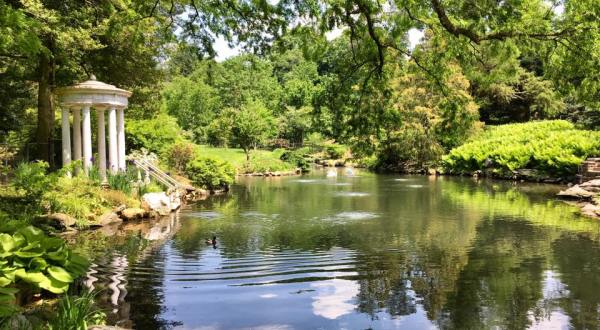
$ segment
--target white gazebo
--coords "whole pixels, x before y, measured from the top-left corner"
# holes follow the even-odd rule
[[[57,90],[62,110],[62,148],[63,166],[68,165],[72,160],[82,160],[84,170],[86,174],[92,164],[92,143],[90,109],[97,110],[97,140],[98,144],[97,148],[98,158],[97,166],[103,180],[105,180],[107,167],[113,173],[126,170],[125,132],[124,125],[124,110],[128,104],[128,99],[133,93],[99,81],[92,75],[89,80],[70,87],[62,88]],[[108,165],[106,159],[105,110],[108,110]],[[72,141],[69,118],[70,111],[73,115]]]

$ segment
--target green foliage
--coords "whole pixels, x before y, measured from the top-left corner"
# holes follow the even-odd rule
[[[180,141],[167,147],[164,153],[163,159],[164,157],[169,167],[173,169],[179,173],[183,173],[187,164],[193,159],[197,156],[196,146],[190,142],[184,141]]]
[[[212,158],[206,157],[196,157],[187,164],[185,172],[186,175],[196,186],[212,190],[219,189],[227,189],[230,184],[234,182],[235,176],[235,170],[229,163]]]
[[[236,115],[234,125],[232,131],[234,140],[246,153],[248,161],[249,159],[249,152],[251,148],[256,147],[266,142],[269,138],[273,136],[275,132],[273,123],[274,119],[270,112],[260,103],[256,102],[243,106]]]
[[[455,173],[468,173],[490,167],[498,171],[513,171],[517,169],[529,168],[536,169],[548,175],[564,177],[576,174],[579,166],[588,156],[600,155],[600,132],[578,130],[569,122],[557,120],[559,121],[543,121],[520,124],[503,125],[490,128],[470,142],[452,150],[443,159],[443,165],[446,170]]]
[[[40,162],[24,163],[19,164],[15,171],[15,176],[12,182],[13,186],[19,190],[22,190],[26,199],[31,202],[38,202],[45,191],[52,187],[52,186],[56,181],[56,176],[47,174],[48,165],[46,162],[38,161]]]
[[[348,152],[348,148],[346,146],[335,143],[327,143],[323,145],[323,149],[328,159],[339,159],[343,158],[346,153]]]
[[[295,150],[289,150],[281,152],[279,158],[284,161],[294,165],[299,168],[300,168],[302,172],[310,172],[310,166],[311,162],[307,159],[309,155],[310,149],[306,147]],[[277,155],[277,150],[273,151],[274,155]]]
[[[48,324],[49,329],[64,330],[86,330],[91,325],[101,325],[105,323],[106,319],[106,314],[95,306],[95,294],[89,292],[85,292],[80,296],[72,296],[66,295],[60,299],[54,317]]]
[[[128,120],[126,123],[126,142],[129,149],[145,149],[151,152],[160,154],[165,148],[185,137],[184,133],[177,123],[176,119],[165,114],[161,114],[156,117],[151,119],[137,120]]]
[[[139,188],[139,193],[137,195],[142,196],[147,193],[157,192],[161,192],[165,190],[165,189],[158,184],[153,181],[149,182],[151,183],[141,185]]]
[[[66,292],[70,284],[78,277],[84,274],[90,263],[84,258],[70,251],[62,239],[47,236],[38,228],[28,226],[11,235],[4,233],[0,234],[0,299],[3,303],[0,307],[0,317],[9,316],[14,310],[13,299],[19,285],[28,285],[37,290],[45,290],[57,294]]]
[[[243,173],[260,173],[289,171],[295,169],[297,165],[290,162],[283,161],[279,159],[262,155],[255,155],[248,160],[242,167],[240,170]]]

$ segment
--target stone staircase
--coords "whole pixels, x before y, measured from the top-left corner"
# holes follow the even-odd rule
[[[580,171],[579,170],[580,181],[582,182],[595,179],[600,179],[600,157],[596,158],[589,158],[581,164]]]

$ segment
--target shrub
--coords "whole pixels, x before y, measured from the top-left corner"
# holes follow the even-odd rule
[[[197,153],[196,152],[194,144],[186,141],[180,141],[169,146],[164,153],[164,157],[169,167],[173,169],[179,173],[183,173],[187,164],[193,159],[194,159]]]
[[[449,154],[443,157],[443,167],[448,171],[456,173],[467,173],[491,167],[498,171],[511,171],[524,168],[531,168],[539,170],[543,174],[565,177],[576,174],[579,166],[587,157],[600,154],[600,132],[580,130],[575,129],[572,123],[560,120],[554,121],[543,121],[518,124],[503,125],[489,128],[470,142],[451,150]]]
[[[128,120],[126,128],[126,134],[128,149],[140,149],[144,148],[155,153],[161,153],[164,148],[173,144],[184,137],[184,132],[177,123],[175,118],[162,114],[153,119],[139,120]]]
[[[0,302],[0,317],[7,317],[15,311],[14,296],[19,290],[14,286],[29,285],[35,290],[45,290],[57,294],[66,292],[70,284],[78,277],[85,273],[89,265],[87,259],[71,252],[62,239],[54,237],[48,237],[38,228],[28,226],[11,235],[4,233],[0,235]]]
[[[112,205],[102,198],[102,189],[96,184],[83,175],[71,178],[65,177],[59,177],[55,187],[44,194],[42,202],[47,210],[51,212],[58,212],[68,214],[79,220],[81,225],[85,224],[89,215],[100,215],[109,209]]]
[[[310,169],[310,161],[306,158],[309,152],[309,148],[300,148],[302,149],[284,151],[280,156],[280,159],[293,165],[299,168],[304,172],[308,172]]]
[[[15,176],[13,180],[13,186],[18,190],[23,191],[27,200],[31,202],[35,202],[39,201],[44,192],[52,188],[56,180],[56,175],[47,175],[48,163],[40,161],[39,162],[27,163],[23,163],[19,164],[15,172]]]
[[[346,146],[334,143],[324,144],[324,150],[326,154],[329,159],[339,159],[343,157],[346,153],[348,150]]]
[[[192,182],[197,186],[212,190],[217,189],[227,189],[230,184],[235,180],[235,170],[229,163],[212,158],[202,157],[196,157],[187,164],[185,173]]]

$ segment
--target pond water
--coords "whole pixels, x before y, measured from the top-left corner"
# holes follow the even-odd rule
[[[95,262],[86,280],[87,285],[101,290],[98,299],[108,308],[110,322],[139,329],[179,328],[188,329],[426,329],[439,328],[462,329],[523,329],[600,328],[600,227],[597,222],[576,216],[574,208],[552,198],[558,187],[479,181],[468,178],[375,175],[364,173],[349,178],[342,170],[337,178],[328,178],[323,170],[304,177],[242,178],[227,196],[215,196],[186,207],[179,214],[156,221],[125,225],[120,228],[108,228],[76,238],[76,247],[94,256]],[[216,248],[204,242],[214,235],[218,238]]]

